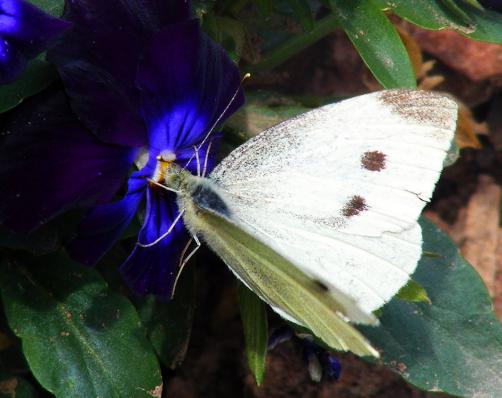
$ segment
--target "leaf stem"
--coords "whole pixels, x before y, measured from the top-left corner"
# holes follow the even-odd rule
[[[265,54],[262,58],[261,61],[256,64],[249,66],[247,70],[251,73],[254,73],[273,68],[280,65],[292,56],[298,53],[307,47],[313,44],[333,31],[338,27],[336,16],[332,12],[315,23],[314,28],[310,31],[292,37],[274,49]]]

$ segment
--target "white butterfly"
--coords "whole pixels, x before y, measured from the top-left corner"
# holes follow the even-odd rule
[[[308,112],[267,130],[237,148],[217,166],[207,178],[194,176],[173,164],[169,167],[165,183],[166,187],[177,192],[178,204],[185,224],[198,244],[200,236],[243,282],[282,316],[308,328],[331,347],[364,355],[379,356],[377,352],[349,322],[376,325],[378,321],[373,312],[384,305],[407,283],[421,256],[422,235],[417,219],[433,192],[456,127],[457,105],[453,100],[432,92],[405,90],[388,90],[360,96]]]

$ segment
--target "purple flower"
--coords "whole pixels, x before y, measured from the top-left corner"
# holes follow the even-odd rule
[[[328,380],[338,380],[341,373],[341,366],[336,356],[313,342],[312,335],[296,333],[289,327],[282,327],[275,330],[269,338],[268,345],[268,349],[272,350],[279,345],[287,341],[291,340],[300,346],[302,350],[304,359],[311,378],[314,382],[319,382],[323,379]]]
[[[24,0],[0,0],[0,85],[16,79],[21,74],[25,67],[27,61],[46,49],[64,31],[71,25],[67,22],[50,16]]]
[[[212,127],[219,124],[243,103],[238,71],[222,49],[201,32],[198,21],[190,18],[190,6],[186,1],[134,0],[69,0],[64,14],[73,24],[73,29],[49,54],[49,58],[58,68],[70,100],[71,107],[78,117],[58,123],[53,104],[41,105],[35,98],[19,110],[7,127],[16,133],[6,137],[0,151],[0,159],[6,147],[10,152],[10,163],[0,165],[0,184],[9,187],[0,200],[0,218],[10,227],[27,230],[76,205],[96,204],[80,224],[78,237],[67,246],[72,256],[83,263],[93,265],[115,243],[133,218],[142,202],[146,201],[144,220],[138,239],[143,244],[159,241],[151,247],[137,246],[121,268],[126,281],[137,294],[153,293],[164,296],[170,296],[178,269],[181,254],[189,239],[180,220],[169,235],[163,236],[179,213],[173,195],[150,181],[161,182],[162,170],[173,161],[195,173],[197,169],[194,152]],[[197,151],[203,165],[207,155],[207,171],[212,167],[215,144],[214,135]],[[127,175],[133,163],[137,166],[127,179],[127,192],[120,201],[110,202]],[[32,106],[31,130],[13,126]],[[34,185],[26,183],[30,173],[42,177]],[[60,94],[53,94],[50,100],[64,102]],[[12,214],[25,211],[21,220]]]
[[[341,366],[336,356],[317,345],[306,338],[302,340],[304,357],[309,371],[310,376],[313,381],[320,382],[323,378],[326,380],[338,380],[341,373]]]

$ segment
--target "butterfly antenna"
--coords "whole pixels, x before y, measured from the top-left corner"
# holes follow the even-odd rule
[[[246,73],[241,80],[239,86],[232,96],[230,100],[226,106],[223,111],[216,120],[211,126],[208,132],[205,136],[201,143],[197,146],[197,150],[200,150],[210,136],[218,125],[225,114],[236,99],[243,84],[247,79],[251,78],[251,73]],[[188,161],[184,167],[185,169],[193,159],[195,155],[192,156]]]

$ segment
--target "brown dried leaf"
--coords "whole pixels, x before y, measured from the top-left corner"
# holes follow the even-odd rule
[[[3,333],[0,333],[0,351],[6,350],[7,349],[14,345],[14,340],[7,335]]]
[[[13,378],[7,379],[0,382],[0,393],[3,395],[9,396],[15,398],[16,396],[16,389],[18,385],[18,379],[14,377]]]
[[[417,78],[423,78],[423,61],[422,52],[420,48],[412,36],[404,29],[397,24],[395,27],[406,49],[411,62],[414,73]]]
[[[475,133],[477,125],[469,108],[459,101],[457,101],[459,108],[458,116],[457,127],[455,135],[455,142],[459,149],[467,148],[473,148],[478,149],[482,147]]]
[[[479,175],[476,190],[470,198],[465,208],[460,209],[455,224],[449,224],[444,221],[435,213],[431,211],[424,212],[424,216],[432,221],[448,234],[459,247],[462,254],[466,259],[479,273],[493,298],[500,294],[501,319],[502,317],[502,275],[498,275],[498,269],[502,269],[502,230],[499,226],[500,216],[499,211],[502,195],[502,191],[500,187],[492,177],[487,175]],[[500,279],[500,287],[497,286],[496,279],[497,274]]]
[[[496,78],[502,76],[502,45],[473,41],[455,32],[447,30],[437,31],[431,31],[423,29],[407,24],[406,29],[415,40],[421,49],[432,55],[454,70],[464,75],[473,81],[479,81]]]
[[[478,181],[478,186],[475,193],[471,197],[466,209],[464,233],[463,241],[460,247],[461,252],[468,262],[473,265],[480,274],[492,297],[495,291],[495,278],[498,266],[497,251],[500,237],[499,216],[499,209],[501,197],[501,188],[492,177],[485,175],[480,175]]]

